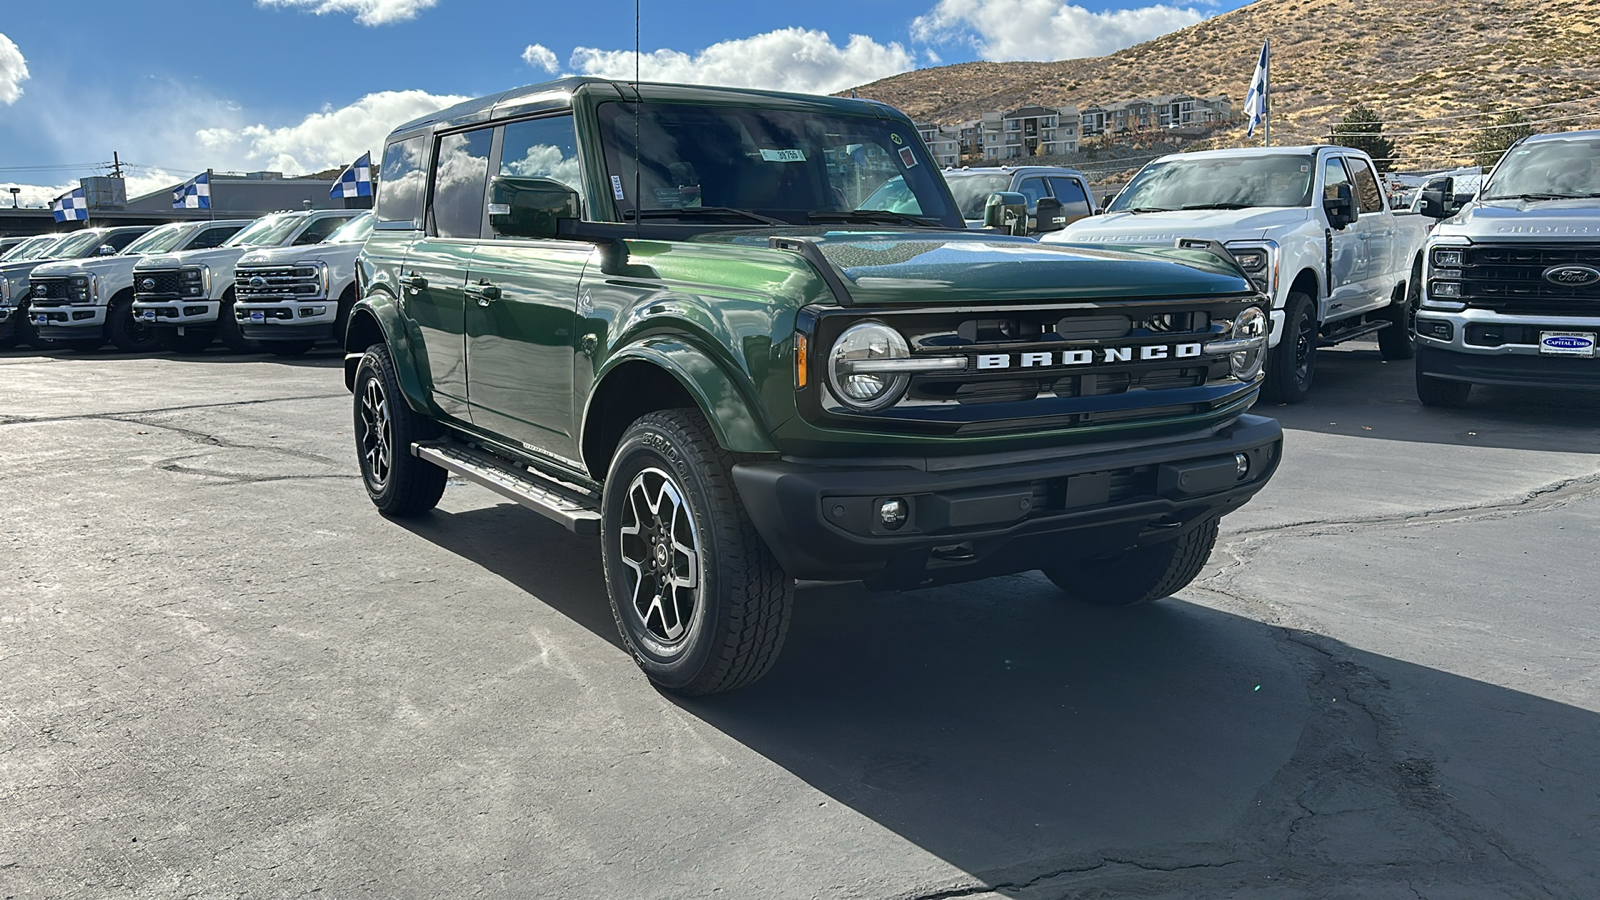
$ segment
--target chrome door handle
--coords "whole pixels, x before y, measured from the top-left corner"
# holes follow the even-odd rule
[[[491,301],[499,299],[501,295],[500,288],[484,280],[474,284],[467,285],[463,290],[467,296],[476,298],[480,306],[488,306]]]
[[[427,279],[424,277],[415,273],[403,275],[397,280],[401,286],[415,290],[419,290],[426,289],[428,285]]]

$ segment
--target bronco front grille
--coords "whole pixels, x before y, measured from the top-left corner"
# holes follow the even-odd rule
[[[1600,315],[1600,282],[1582,286],[1559,285],[1546,280],[1545,273],[1551,268],[1564,265],[1580,265],[1600,268],[1600,246],[1572,244],[1477,244],[1463,249],[1464,263],[1461,271],[1462,301],[1470,307],[1510,314],[1543,315]]]
[[[253,266],[237,268],[235,272],[235,297],[241,301],[268,299],[316,299],[322,292],[320,269],[313,266]]]
[[[136,271],[134,275],[134,288],[136,295],[176,295],[180,293],[180,280],[178,270],[153,270]]]

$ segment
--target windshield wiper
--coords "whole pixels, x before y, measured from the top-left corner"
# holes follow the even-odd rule
[[[1195,204],[1185,205],[1180,208],[1183,210],[1204,210],[1208,209],[1225,210],[1231,210],[1252,208],[1253,204],[1237,203],[1208,203],[1204,204]]]
[[[1158,212],[1177,211],[1173,209],[1161,207],[1134,207],[1118,211],[1133,213],[1149,213]]]
[[[624,218],[633,217],[641,219],[660,218],[690,218],[704,216],[715,216],[724,217],[735,216],[763,224],[785,226],[791,224],[782,220],[770,217],[748,210],[728,207],[712,206],[701,206],[697,207],[668,208],[660,209],[632,210],[624,212]]]
[[[927,217],[882,210],[859,209],[846,212],[813,212],[808,214],[808,221],[814,222],[836,221],[853,222],[922,225],[926,226],[939,225],[937,221]]]
[[[1594,195],[1543,193],[1523,193],[1515,195],[1499,195],[1481,198],[1485,200],[1505,200],[1509,199],[1533,201],[1571,199],[1575,199]]]

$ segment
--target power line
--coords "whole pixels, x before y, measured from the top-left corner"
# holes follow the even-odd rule
[[[1412,119],[1395,120],[1403,124],[1420,123],[1443,121],[1454,121],[1471,118],[1503,115],[1514,112],[1525,112],[1582,102],[1586,102],[1587,98],[1576,98],[1570,100],[1566,100],[1506,110],[1482,112]]]
[[[1448,134],[1460,134],[1465,132],[1501,130],[1600,117],[1600,112],[1590,112],[1564,116],[1500,124],[1457,128],[1398,131],[1379,130],[1375,131],[1355,131],[1337,132],[1330,130],[1327,137],[1367,137],[1372,136],[1389,137]],[[1381,123],[1351,123],[1348,127],[1370,124],[1382,126]]]

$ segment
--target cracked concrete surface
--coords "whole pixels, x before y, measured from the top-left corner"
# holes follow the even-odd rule
[[[1312,403],[1274,410],[1289,431],[1284,467],[1259,499],[1230,518],[1205,576],[1178,597],[1132,611],[1074,609],[1037,574],[889,596],[843,587],[803,588],[785,654],[767,680],[736,694],[686,703],[652,692],[618,646],[598,575],[598,548],[476,488],[453,482],[437,514],[402,526],[374,515],[354,474],[349,407],[334,353],[287,361],[210,354],[193,360],[70,354],[1,357],[0,512],[0,898],[339,896],[1050,898],[1056,897],[1600,897],[1600,698],[1593,547],[1600,518],[1600,398],[1488,390],[1464,411],[1423,410],[1412,397],[1409,371],[1362,349],[1326,354]]]

